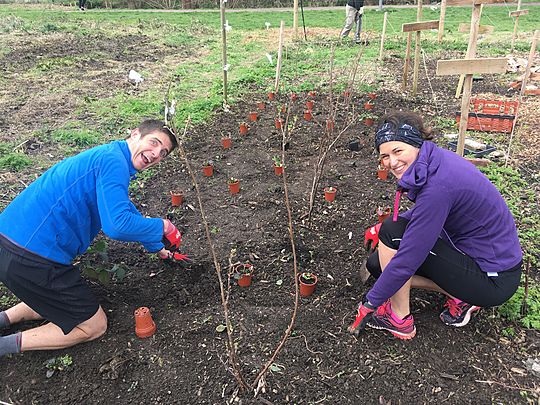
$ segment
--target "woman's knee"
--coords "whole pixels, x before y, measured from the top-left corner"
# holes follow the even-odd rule
[[[401,217],[398,217],[397,221],[393,221],[391,217],[383,221],[381,227],[379,231],[379,240],[386,246],[392,249],[397,250],[399,246],[407,225],[409,221]]]
[[[380,264],[377,250],[374,251],[374,252],[370,254],[368,258],[366,263],[366,267],[369,273],[375,278],[379,278],[382,273],[382,270]]]

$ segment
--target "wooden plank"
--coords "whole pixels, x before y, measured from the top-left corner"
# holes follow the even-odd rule
[[[522,15],[526,15],[529,14],[529,10],[527,9],[523,9],[525,10],[518,10],[510,12],[509,11],[509,16],[512,17],[518,17]]]
[[[495,27],[490,25],[480,25],[478,28],[478,33],[481,34],[491,33],[494,31]],[[471,25],[466,23],[461,23],[458,28],[458,32],[463,33],[469,33]]]
[[[505,73],[507,65],[507,58],[482,58],[478,59],[471,59],[439,60],[437,63],[436,75],[441,76],[450,75],[465,74],[498,73]]]
[[[482,4],[491,4],[504,3],[507,1],[505,0],[447,0],[447,6],[470,6]]]
[[[439,20],[432,20],[428,21],[419,22],[411,23],[406,23],[402,25],[402,32],[409,32],[426,30],[433,29],[438,29],[439,27]]]

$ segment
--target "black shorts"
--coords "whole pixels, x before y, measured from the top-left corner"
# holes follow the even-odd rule
[[[519,285],[522,266],[522,262],[510,269],[498,272],[496,276],[490,276],[481,269],[472,258],[457,250],[440,237],[426,259],[415,274],[429,279],[454,297],[473,305],[487,307],[500,305],[508,300],[515,292]],[[384,221],[379,233],[379,239],[385,245],[397,251],[408,221],[398,216],[398,221],[394,222],[389,218]],[[380,277],[381,271],[377,250],[369,256],[367,263],[367,269],[376,278]]]
[[[0,235],[0,279],[12,293],[45,319],[60,327],[65,334],[69,333],[73,328],[92,317],[98,310],[99,304],[86,283],[81,277],[79,269],[72,265],[67,265],[52,261],[28,251],[13,243],[2,235]]]

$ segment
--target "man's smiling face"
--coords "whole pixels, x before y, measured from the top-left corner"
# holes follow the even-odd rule
[[[158,163],[169,154],[172,149],[172,144],[167,134],[156,130],[141,137],[139,130],[135,128],[132,132],[128,140],[128,144],[131,155],[131,160],[133,165],[137,171],[145,170],[153,166]]]

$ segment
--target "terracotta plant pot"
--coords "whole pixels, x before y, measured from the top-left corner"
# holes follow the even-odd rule
[[[283,174],[283,166],[278,166],[274,165],[274,170],[275,174],[279,176]]]
[[[374,105],[368,102],[367,101],[364,105],[364,109],[367,110],[372,110],[374,106],[372,106]]]
[[[307,281],[303,275],[307,273],[303,273],[299,275],[299,284],[300,282],[299,290],[301,296],[304,297],[308,297],[314,292],[318,279],[316,275],[312,273],[308,273],[311,275],[311,279]]]
[[[183,195],[181,191],[170,191],[171,197],[171,202],[172,206],[178,207],[176,206],[181,206],[183,201]]]
[[[152,336],[155,332],[157,328],[152,318],[149,308],[145,307],[141,307],[136,309],[134,313],[135,319],[135,331],[136,335],[140,338],[146,338]]]
[[[225,137],[221,139],[222,145],[224,149],[229,149],[231,147],[232,143],[232,139],[229,137]]]
[[[388,176],[388,171],[387,169],[383,167],[379,167],[377,171],[377,175],[380,180],[387,180]]]
[[[377,97],[376,93],[372,92],[370,92],[367,94],[370,99],[373,100]]]
[[[203,168],[203,172],[206,177],[211,177],[213,174],[213,166],[211,165],[204,165]]]
[[[235,194],[239,193],[240,189],[240,184],[238,180],[234,181],[236,182],[229,182],[228,184],[229,190],[231,194]]]
[[[343,92],[343,94],[345,98],[349,98],[351,96],[351,92],[347,90]]]
[[[391,213],[391,208],[389,207],[378,207],[377,210],[378,221],[382,223],[385,219],[389,217]]]
[[[369,127],[373,126],[374,122],[374,119],[372,118],[364,118],[363,122],[364,124],[365,125]]]
[[[247,124],[245,123],[241,123],[239,129],[241,135],[246,135],[248,132],[249,128]]]
[[[314,105],[314,101],[313,100],[310,100],[306,101],[306,106],[308,110],[312,110]]]
[[[281,107],[281,113],[285,113],[287,109],[287,107],[284,103]]]
[[[325,189],[324,187],[324,192],[325,200],[329,202],[333,202],[335,200],[335,196],[337,191],[336,188],[332,187],[326,187]]]
[[[314,90],[310,91],[309,90],[308,95],[310,97],[316,97],[316,91],[312,91]]]
[[[253,122],[257,121],[258,115],[258,113],[256,112],[250,112],[249,115],[249,120]]]
[[[311,121],[313,117],[312,116],[312,111],[310,110],[305,110],[303,115],[305,120],[310,121]]]
[[[281,129],[284,123],[284,119],[282,118],[275,118],[275,128],[277,129]]]
[[[270,100],[274,100],[275,95],[274,92],[268,92],[268,99]]]
[[[296,101],[298,99],[298,95],[295,93],[291,93],[290,97],[291,101]]]
[[[250,274],[242,274],[238,280],[238,285],[242,287],[247,287],[251,285],[252,277],[252,275]]]
[[[334,129],[335,125],[334,121],[331,119],[327,119],[326,122],[326,128],[330,131]]]
[[[242,287],[247,287],[251,285],[252,278],[253,274],[253,265],[252,265],[248,263],[244,264],[241,264],[236,267],[236,271],[239,271],[238,285]]]
[[[259,102],[258,101],[257,106],[259,110],[264,110],[265,108],[265,103],[263,102]]]

